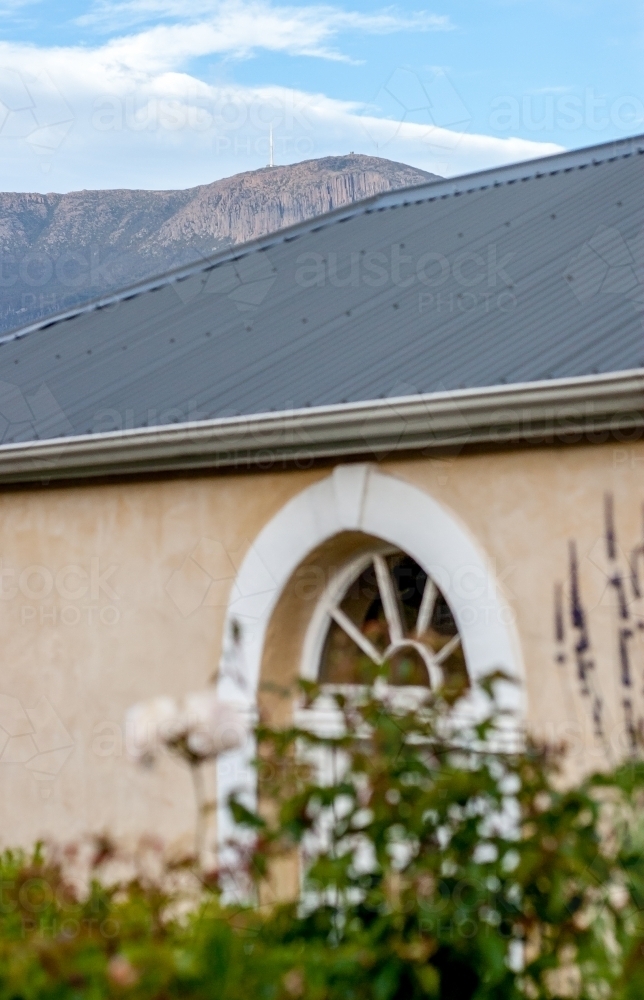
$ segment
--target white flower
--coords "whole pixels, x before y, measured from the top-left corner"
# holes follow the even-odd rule
[[[160,746],[181,754],[193,764],[195,759],[201,760],[213,759],[226,752],[239,748],[246,740],[250,724],[250,713],[240,711],[237,705],[232,702],[220,700],[214,688],[187,695],[180,710],[170,697],[158,697],[146,702],[135,704],[126,712],[125,727],[127,752],[134,759],[146,763],[152,763]]]
[[[248,721],[233,702],[219,700],[215,690],[211,689],[188,694],[185,699],[185,706],[182,716],[185,729],[187,746],[190,752],[203,759],[216,757],[228,751],[237,749],[244,744],[248,731]]]
[[[629,903],[629,894],[627,890],[623,885],[617,884],[612,884],[608,890],[608,896],[610,904],[617,910],[621,910]]]
[[[178,710],[174,700],[166,695],[132,705],[125,714],[125,742],[128,755],[137,761],[148,762],[153,761],[160,745],[166,742],[169,732],[175,728],[178,718]]]

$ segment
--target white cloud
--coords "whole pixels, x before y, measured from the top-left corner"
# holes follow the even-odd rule
[[[14,16],[15,12],[27,6],[32,6],[41,2],[41,0],[3,0],[0,4],[0,17],[9,17]]]
[[[402,161],[447,176],[546,154],[560,149],[553,144],[469,134],[470,116],[445,74],[437,70],[422,78],[406,70],[396,71],[383,85],[375,100],[367,105],[277,86],[211,86],[189,71],[192,59],[214,53],[247,53],[259,47],[287,53],[322,53],[341,23],[357,28],[368,21],[371,31],[395,30],[402,17],[390,11],[375,15],[347,13],[328,7],[272,7],[263,0],[257,3],[210,4],[211,20],[196,23],[160,24],[93,46],[48,47],[0,42],[0,186],[1,190],[43,190],[43,170],[48,170],[47,189],[68,190],[83,187],[185,187],[266,165],[269,124],[274,128],[276,163],[355,151]],[[158,10],[174,13],[177,0],[132,0],[124,6]],[[17,102],[14,70],[21,77],[32,103]],[[204,0],[192,0],[192,10],[200,15],[207,9]],[[234,10],[235,17],[225,18],[223,10]],[[317,21],[310,11],[324,12]]]
[[[56,50],[0,43],[3,65],[13,65],[17,58],[24,69],[40,63],[41,52],[53,64],[72,57],[83,68],[96,61],[107,70],[129,70],[138,74],[155,73],[183,67],[193,59],[210,55],[223,55],[244,58],[259,50],[345,61],[352,60],[327,44],[339,34],[350,30],[374,34],[385,34],[401,31],[445,30],[451,27],[448,18],[422,12],[400,15],[390,11],[373,14],[362,14],[328,6],[274,6],[267,0],[220,0],[209,3],[199,0],[180,5],[174,0],[126,0],[122,3],[103,5],[98,12],[80,19],[84,23],[96,18],[109,19],[121,29],[129,16],[145,19],[182,16],[176,23],[158,23],[137,32],[116,36],[98,47],[80,46]]]
[[[165,52],[168,39],[179,39],[178,58],[194,55],[221,53],[244,57],[260,49],[332,59],[348,59],[336,50],[328,47],[328,43],[342,33],[351,31],[372,34],[388,34],[396,32],[449,30],[452,26],[447,16],[420,12],[398,13],[392,9],[370,14],[344,10],[328,5],[279,6],[263,0],[203,0],[125,0],[113,3],[106,0],[92,12],[78,19],[78,25],[122,32],[124,26],[168,20],[182,23],[155,25],[135,36],[123,37],[113,41],[114,50],[129,60],[136,50],[147,56],[159,45]]]

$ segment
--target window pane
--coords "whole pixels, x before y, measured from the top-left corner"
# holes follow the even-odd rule
[[[369,660],[362,651],[340,626],[332,621],[327,635],[322,656],[319,673],[319,682],[333,684],[359,684],[368,682],[370,673],[373,669],[373,665],[369,666]]]
[[[423,644],[428,652],[436,654],[457,634],[456,623],[445,598],[437,588],[432,590],[433,602],[426,603],[423,616],[431,611],[425,631],[419,635],[417,629],[418,618],[428,581],[426,572],[408,554],[398,551],[386,555],[385,560],[392,582],[392,592],[397,602],[403,634],[402,640],[390,649],[391,639],[374,565],[370,563],[353,581],[336,607],[342,612],[373,647],[373,658],[369,657],[339,623],[331,621],[326,638],[318,674],[321,683],[344,684],[364,684],[373,675],[374,663],[382,658],[388,649],[389,682],[396,685],[429,686],[428,667],[421,652],[410,643],[414,641]],[[469,684],[463,652],[459,644],[441,664],[447,690],[460,691]]]

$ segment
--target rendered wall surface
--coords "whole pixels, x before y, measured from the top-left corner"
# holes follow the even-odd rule
[[[170,841],[190,835],[194,808],[188,775],[177,762],[166,759],[151,773],[128,763],[123,750],[122,714],[132,702],[163,693],[177,696],[203,685],[218,666],[226,606],[234,576],[255,536],[289,499],[332,471],[322,469],[219,475],[157,481],[5,490],[0,496],[0,656],[0,793],[4,807],[3,844],[28,843],[43,835],[66,841],[87,831],[109,830],[118,836],[152,832]],[[642,504],[644,500],[644,444],[512,450],[433,459],[384,460],[379,470],[406,481],[431,495],[474,537],[495,569],[497,581],[513,613],[525,668],[529,725],[552,738],[567,737],[579,766],[598,764],[625,746],[624,725],[640,716],[643,659],[637,624],[639,608],[627,570],[632,551],[642,540]],[[591,644],[581,659],[591,694],[579,693],[579,628],[571,628],[571,596]],[[605,494],[613,498],[615,559],[607,555]],[[562,583],[563,637],[555,642],[555,584]],[[577,542],[579,594],[571,593],[569,541]],[[602,737],[594,737],[593,706],[600,700]],[[279,675],[278,637],[268,636],[274,647],[270,670]],[[624,685],[624,648],[632,684]],[[298,634],[295,621],[290,640],[295,649]],[[623,587],[610,582],[620,572]]]

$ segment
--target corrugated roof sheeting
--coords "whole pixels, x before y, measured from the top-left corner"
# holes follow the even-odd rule
[[[502,170],[471,179],[471,190],[449,194],[440,182],[377,199],[316,222],[302,225],[239,253],[200,267],[183,279],[159,283],[155,290],[135,291],[103,308],[91,308],[8,339],[0,348],[0,435],[5,442],[298,408],[453,389],[576,376],[644,367],[644,159],[635,140],[616,157],[598,156],[571,167],[568,155],[525,166],[524,177]]]

